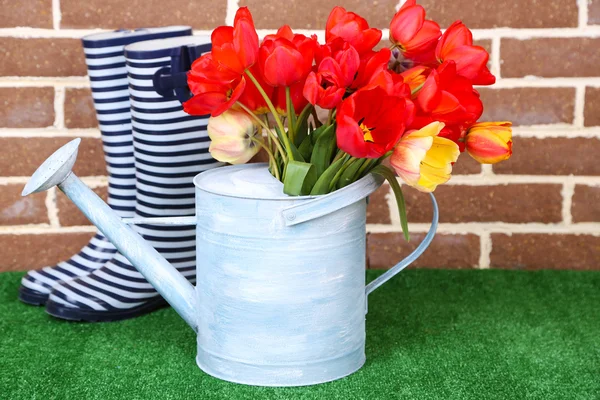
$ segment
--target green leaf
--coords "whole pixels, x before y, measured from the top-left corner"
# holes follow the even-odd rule
[[[325,132],[328,127],[329,129],[329,126],[322,125],[314,130],[310,135],[312,140],[313,144],[317,144],[316,143],[320,136],[322,136]]]
[[[297,161],[291,161],[287,164],[284,182],[284,193],[293,196],[309,194],[314,185],[317,180],[315,169],[313,165],[308,163]]]
[[[298,149],[304,160],[311,159],[311,155],[314,147],[312,141],[312,139],[308,136],[307,135],[300,145]]]
[[[308,104],[301,113],[298,117],[296,123],[294,133],[295,131],[295,145],[300,147],[303,142],[308,134],[308,117],[310,116],[313,106]]]
[[[293,155],[294,159],[294,160],[304,162],[305,160],[298,148],[292,143],[290,141],[290,149]]]
[[[315,166],[318,178],[319,178],[330,165],[336,148],[336,139],[334,126],[329,126],[319,134],[318,139],[314,142],[314,146],[311,157],[311,163]]]
[[[356,176],[358,171],[361,167],[369,159],[358,159],[349,166],[346,169],[342,174],[339,179],[336,188],[339,189],[344,187],[358,180]]]
[[[350,156],[347,155],[337,160],[327,168],[324,172],[318,179],[311,191],[310,195],[319,195],[326,194],[330,192],[330,184],[332,180]]]
[[[406,207],[403,194],[400,186],[393,171],[385,165],[379,165],[371,170],[371,173],[377,174],[385,178],[388,182],[394,193],[399,211],[402,230],[405,238],[408,242],[410,239],[408,229],[407,216],[406,211]]]

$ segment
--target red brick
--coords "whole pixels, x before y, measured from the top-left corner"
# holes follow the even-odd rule
[[[2,37],[0,41],[0,56],[2,60],[0,64],[0,75],[7,76],[41,76],[45,77],[60,76],[82,76],[87,74],[84,56],[80,41],[76,39],[56,38],[20,38]]]
[[[248,6],[253,14],[256,28],[278,28],[282,25],[287,24],[294,28],[303,29],[324,30],[327,19],[333,7],[339,5],[362,16],[368,21],[370,26],[382,29],[387,28],[395,12],[398,1],[394,0],[348,0],[341,2],[334,0],[309,0],[301,2],[293,1],[284,2],[277,0],[239,0],[239,6]]]
[[[481,174],[481,164],[475,160],[471,157],[465,152],[460,156],[458,160],[453,167],[452,175],[464,175]]]
[[[529,40],[509,39],[501,39],[501,75],[505,78],[511,78],[528,76],[553,77],[585,77],[598,76],[598,65],[600,61],[600,54],[597,50],[600,46],[600,38],[538,38]]]
[[[93,235],[93,233],[70,233],[64,232],[59,234],[43,234],[33,235],[29,234],[21,235],[0,235],[0,246],[3,250],[2,258],[0,262],[0,272],[9,271],[20,271],[40,268],[46,266],[52,266],[59,262],[67,259],[78,252],[89,240]]]
[[[572,201],[572,206],[571,210],[573,222],[600,222],[600,186],[576,185]]]
[[[600,88],[588,87],[586,88],[585,97],[584,120],[585,126],[600,126]]]
[[[3,153],[0,159],[0,176],[29,176],[55,151],[63,145],[73,139],[71,138],[60,138],[0,138],[0,147]],[[107,174],[103,157],[102,143],[100,139],[90,138],[84,138],[79,148],[78,159],[74,167],[75,173],[80,176],[102,176]]]
[[[485,110],[481,120],[486,121],[512,121],[514,125],[532,125],[565,123],[572,124],[574,119],[575,88],[524,88],[496,89],[480,88],[479,90]]]
[[[370,196],[367,211],[367,224],[391,224],[390,211],[386,197],[389,195],[394,196],[390,192],[390,188],[386,183]],[[397,213],[397,210],[393,211]]]
[[[554,184],[512,184],[510,185],[478,186],[448,185],[441,186],[436,189],[435,194],[440,210],[440,223],[486,222],[529,223],[535,222],[546,223],[559,223],[562,219],[562,185]],[[405,193],[409,222],[430,222],[432,218],[432,211],[429,196],[411,188],[406,188]]]
[[[90,89],[67,89],[65,93],[64,118],[65,118],[64,124],[68,128],[96,128],[98,125],[93,101]]]
[[[66,197],[61,191],[57,191],[57,198],[56,205],[57,203],[59,221],[62,226],[71,226],[92,225],[89,221],[73,203],[73,202]],[[94,192],[106,201],[107,199],[107,187],[99,187],[93,189]]]
[[[19,184],[0,185],[0,225],[42,224],[43,223],[49,223],[45,201],[46,195],[42,193],[35,194],[25,197],[20,196],[24,186],[25,185]]]
[[[213,29],[225,23],[227,1],[195,0],[171,0],[167,3],[161,0],[89,0],[85,1],[75,0],[61,0],[61,28],[103,28],[107,29],[122,28],[136,28],[154,26],[181,25],[190,25],[197,29]]]
[[[550,1],[522,0],[508,0],[503,2],[486,0],[459,0],[455,1],[439,0],[419,0],[418,3],[424,6],[427,12],[427,18],[435,20],[444,28],[448,27],[453,21],[461,19],[470,29],[481,29],[501,27],[528,28],[577,27],[578,13],[577,3],[573,0],[554,0]]]
[[[54,107],[54,89],[50,87],[23,87],[21,88],[0,88],[0,103],[2,106],[0,109],[0,127],[9,128],[36,128],[52,126],[55,118]]]
[[[411,265],[415,267],[434,268],[472,268],[478,265],[480,252],[479,237],[471,234],[463,235],[437,234],[430,247],[425,251],[421,257]],[[412,252],[426,235],[422,234],[411,234],[411,241],[407,243],[401,233],[370,233],[367,238],[368,269],[387,269],[393,266]]]
[[[513,138],[513,153],[510,159],[494,165],[493,169],[495,173],[502,174],[553,175],[600,175],[600,165],[597,161],[597,157],[600,152],[600,140],[596,138],[549,138],[545,139],[529,138]]]
[[[543,234],[491,234],[493,245],[491,255],[491,268],[536,270],[545,269],[600,270],[600,237],[589,235]]]
[[[0,3],[1,14],[0,12],[0,28],[20,27],[53,28],[52,4],[52,0],[2,0]]]
[[[588,0],[588,23],[589,25],[600,24],[600,0]]]

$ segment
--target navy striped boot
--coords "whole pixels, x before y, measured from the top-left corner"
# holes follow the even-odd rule
[[[95,34],[82,38],[94,104],[102,137],[108,176],[108,204],[122,217],[133,217],[135,205],[135,174],[128,84],[124,53],[125,45],[145,40],[183,36],[190,36],[192,32],[191,27],[178,26],[174,27],[141,29],[134,31],[118,31]],[[117,249],[99,232],[73,257],[54,266],[30,271],[23,277],[19,291],[19,299],[25,303],[33,305],[44,305],[53,287],[63,281],[86,275],[102,266],[115,255]]]
[[[183,112],[181,102],[190,96],[187,88],[174,90],[169,87],[186,85],[186,72],[193,60],[210,50],[210,40],[207,36],[139,42],[125,48],[130,93],[135,163],[136,187],[135,217],[157,217],[190,216],[195,214],[195,192],[192,180],[195,175],[205,170],[223,165],[211,158],[208,149],[210,144],[206,129],[208,117],[193,117]],[[123,255],[117,254],[110,262],[86,276],[56,285],[52,292],[46,310],[50,315],[67,320],[92,321],[111,321],[125,319],[144,314],[166,305],[165,301]],[[141,225],[133,227],[182,273],[191,281],[195,283],[195,227]]]

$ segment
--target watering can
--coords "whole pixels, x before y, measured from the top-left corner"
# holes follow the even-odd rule
[[[415,260],[431,243],[437,227],[438,209],[432,194],[433,223],[422,243],[404,260],[365,286],[366,197],[381,185],[382,181],[372,174],[328,195],[291,197],[283,194],[282,184],[269,174],[267,164],[251,164],[218,168],[203,172],[195,177],[196,215],[192,217],[121,219],[71,171],[76,159],[80,139],[75,139],[58,150],[41,165],[24,188],[23,195],[46,190],[57,185],[156,289],[197,333],[197,364],[206,373],[227,381],[260,386],[298,386],[316,384],[338,379],[357,371],[365,363],[365,319],[368,295]],[[193,286],[151,246],[128,225],[139,224],[195,225],[197,234],[197,287]]]

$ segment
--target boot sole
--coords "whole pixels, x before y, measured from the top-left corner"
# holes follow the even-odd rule
[[[150,313],[157,310],[168,306],[168,303],[161,297],[134,308],[121,311],[106,311],[84,310],[77,308],[68,307],[50,300],[46,304],[46,313],[53,317],[69,321],[90,322],[108,322],[124,320],[133,318]]]
[[[29,289],[25,287],[21,286],[19,289],[18,299],[22,302],[29,305],[36,306],[42,306],[46,304],[49,298],[49,294],[45,294]]]

